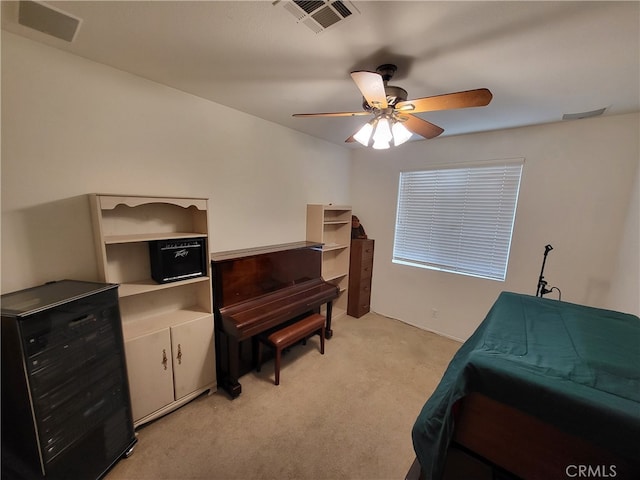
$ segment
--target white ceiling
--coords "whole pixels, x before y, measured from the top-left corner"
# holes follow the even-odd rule
[[[418,114],[445,129],[444,136],[561,121],[563,114],[589,111],[606,107],[605,115],[640,111],[640,2],[616,2],[352,1],[358,12],[317,34],[294,18],[279,1],[230,1],[59,1],[46,3],[83,20],[73,42],[66,42],[17,23],[18,2],[2,1],[2,29],[175,88],[340,145],[366,121],[367,117],[293,118],[292,113],[361,111],[362,96],[348,74],[354,70],[375,70],[379,64],[394,63],[400,68],[390,83],[407,89],[410,99],[484,87],[490,89],[495,97],[487,107]]]

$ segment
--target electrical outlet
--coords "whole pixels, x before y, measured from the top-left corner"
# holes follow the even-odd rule
[[[432,308],[432,317],[433,319],[437,319],[438,317],[438,313],[439,313],[437,309],[436,308]]]

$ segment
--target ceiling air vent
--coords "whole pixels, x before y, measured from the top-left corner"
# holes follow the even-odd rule
[[[82,20],[54,7],[40,2],[23,0],[19,4],[18,22],[22,25],[69,42],[73,41],[77,33]]]
[[[317,34],[334,25],[350,17],[354,14],[360,13],[351,2],[344,0],[275,0],[272,5],[282,4],[284,9],[286,10],[296,18],[297,23],[302,23]]]

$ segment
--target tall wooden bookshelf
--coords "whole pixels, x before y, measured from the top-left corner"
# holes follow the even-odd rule
[[[158,283],[151,278],[149,242],[156,240],[177,240],[198,237],[208,239],[207,198],[176,198],[127,195],[91,194],[90,199],[99,274],[102,281],[119,284],[119,297],[134,422],[136,427],[172,411],[206,391],[214,391],[216,386],[215,351],[210,262],[206,261],[206,275],[167,283]]]
[[[324,280],[338,286],[340,291],[338,298],[333,303],[332,318],[336,319],[346,314],[347,309],[350,248],[352,210],[350,206],[338,205],[308,204],[307,209],[306,241],[318,242],[323,244],[322,267],[322,276]]]

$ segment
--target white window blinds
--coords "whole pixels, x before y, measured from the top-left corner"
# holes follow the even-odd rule
[[[393,256],[393,262],[504,281],[506,277],[506,272],[523,163],[523,158],[495,164],[401,172],[400,177]]]

